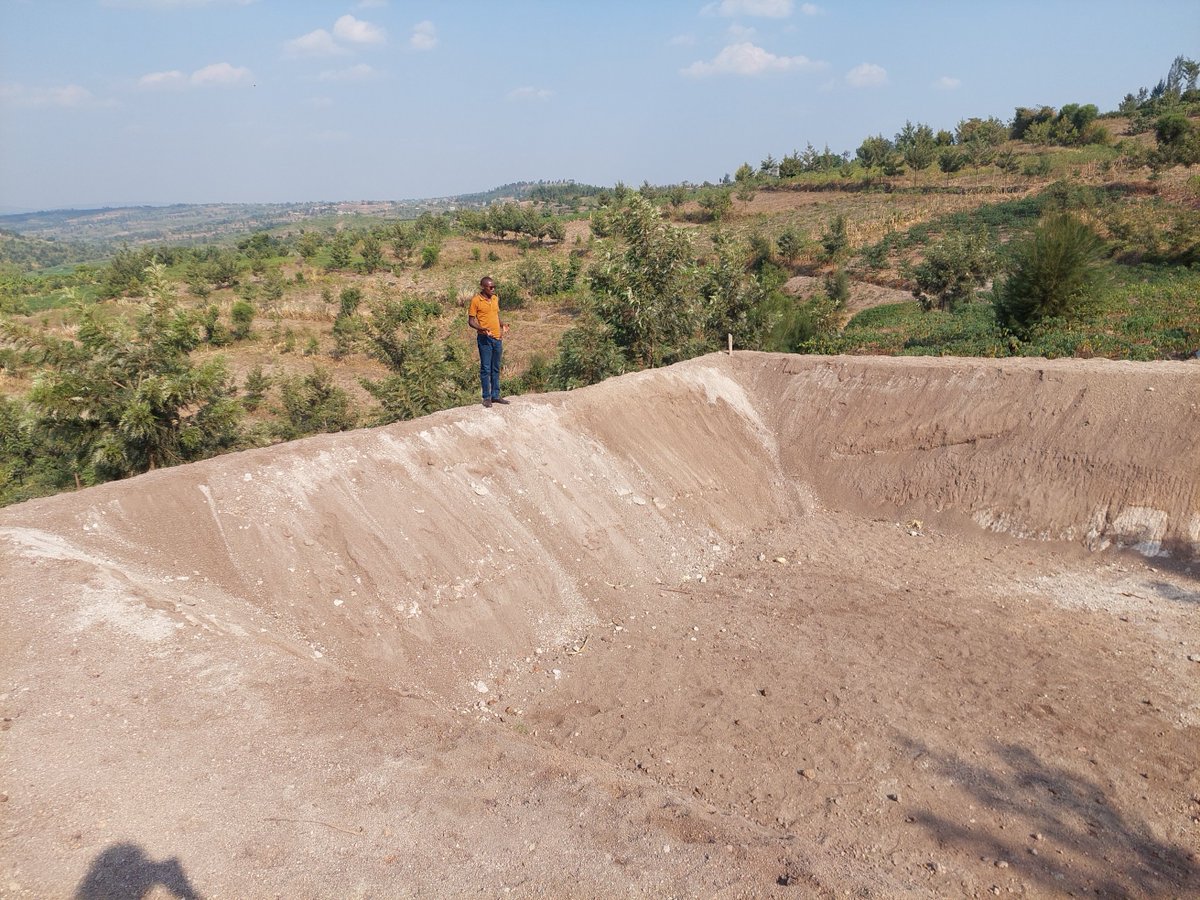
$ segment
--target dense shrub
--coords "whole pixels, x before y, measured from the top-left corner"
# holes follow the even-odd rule
[[[996,302],[997,317],[1002,324],[1018,332],[1026,332],[1039,321],[1047,318],[1078,319],[1094,311],[1099,274],[1099,259],[1103,244],[1093,230],[1071,214],[1056,214],[1047,218],[1032,234],[1013,248],[1008,276],[1000,287]]]

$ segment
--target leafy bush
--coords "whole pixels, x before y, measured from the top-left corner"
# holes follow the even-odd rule
[[[141,306],[132,327],[119,317],[106,317],[97,305],[82,309],[76,340],[63,340],[8,326],[3,336],[7,344],[31,343],[44,351],[44,369],[27,398],[35,429],[81,483],[94,483],[209,456],[238,444],[240,408],[230,397],[233,392],[223,360],[217,357],[195,366],[188,354],[200,344],[194,316],[178,308],[161,264],[153,264],[142,276],[150,298]]]
[[[973,302],[977,289],[985,284],[996,270],[996,259],[988,243],[986,231],[978,230],[968,233],[958,232],[949,234],[927,249],[924,260],[912,271],[916,286],[912,292],[924,308],[952,309],[961,304]]]
[[[611,376],[622,374],[626,369],[625,357],[615,339],[612,329],[594,315],[587,315],[564,334],[560,342],[558,355],[551,368],[550,383],[556,389],[567,390],[597,383]]]
[[[392,344],[390,352],[381,356],[392,371],[382,380],[360,379],[360,383],[380,404],[374,420],[379,424],[415,418],[464,403],[472,396],[471,385],[478,389],[467,354],[460,344],[439,338],[432,321],[425,319],[417,322]]]
[[[253,336],[252,325],[255,314],[254,305],[244,300],[238,300],[233,303],[230,312],[231,326],[230,331],[233,338],[237,340],[246,340]]]
[[[330,372],[322,368],[315,368],[312,373],[303,377],[284,378],[280,386],[283,420],[277,427],[279,436],[289,440],[307,435],[341,431],[353,428],[357,423],[357,417],[346,392],[334,384]]]
[[[828,259],[837,259],[849,246],[849,240],[846,217],[839,213],[831,219],[826,228],[820,235],[821,244]]]

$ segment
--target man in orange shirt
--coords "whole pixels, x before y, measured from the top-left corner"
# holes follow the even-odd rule
[[[510,402],[500,396],[500,375],[503,337],[508,333],[509,326],[501,322],[500,316],[499,299],[495,292],[495,284],[492,278],[485,276],[480,283],[480,292],[473,297],[469,305],[468,325],[477,331],[477,343],[480,359],[480,375],[483,406],[490,408],[494,402],[506,405]]]

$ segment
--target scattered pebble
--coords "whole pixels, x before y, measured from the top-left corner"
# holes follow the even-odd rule
[[[887,799],[895,802],[899,802],[900,796],[896,793],[887,793]]]
[[[799,774],[807,780],[811,780],[815,779],[817,772],[813,769],[809,768],[801,769]]]
[[[476,691],[480,693],[487,693],[489,690],[488,685],[483,681],[478,681],[473,684]]]

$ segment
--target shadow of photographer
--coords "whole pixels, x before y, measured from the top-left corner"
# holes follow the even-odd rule
[[[157,862],[149,858],[141,847],[130,843],[111,845],[94,859],[86,875],[75,891],[74,900],[143,900],[154,890],[161,887],[180,900],[201,900],[201,896],[192,885],[176,857]]]

